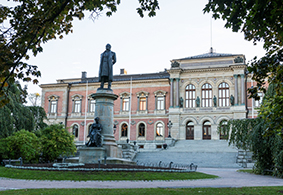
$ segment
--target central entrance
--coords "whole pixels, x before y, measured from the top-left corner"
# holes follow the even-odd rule
[[[203,140],[210,140],[211,138],[211,122],[209,121],[205,121],[203,124]]]
[[[191,121],[189,121],[186,126],[186,139],[189,140],[194,140],[194,123]]]

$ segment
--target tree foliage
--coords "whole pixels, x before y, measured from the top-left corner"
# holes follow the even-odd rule
[[[117,7],[120,3],[120,0],[50,0],[40,0],[34,1],[16,0],[16,5],[12,7],[6,5],[0,4],[0,88],[0,107],[7,103],[8,99],[7,91],[9,90],[9,83],[12,84],[18,79],[29,82],[38,83],[37,77],[42,76],[36,65],[32,65],[27,63],[30,54],[35,56],[39,53],[43,51],[42,44],[50,40],[58,38],[62,39],[64,34],[72,33],[72,22],[75,18],[82,19],[85,17],[84,11],[91,11],[94,18],[101,13],[99,12],[106,11],[106,16],[111,16],[113,12],[117,12]],[[144,12],[147,12],[150,17],[155,15],[155,10],[159,8],[157,0],[139,0],[140,6],[137,10],[138,14],[142,17],[144,16]]]
[[[1,144],[0,144],[2,152],[5,158],[17,159],[21,157],[22,157],[23,160],[28,161],[34,160],[39,158],[38,157],[40,152],[40,143],[39,139],[35,134],[25,130],[21,130],[17,132],[16,132],[12,135],[6,138],[1,140]]]
[[[10,85],[10,89],[8,92],[9,103],[8,103],[0,109],[0,139],[7,137],[13,134],[13,133],[22,129],[25,129],[29,131],[34,131],[46,127],[46,125],[43,120],[47,118],[45,112],[43,108],[38,106],[24,106],[25,100],[27,95],[26,88],[22,89],[19,83],[15,83]]]
[[[264,0],[260,1],[254,0],[209,0],[204,9],[204,12],[213,12],[213,18],[217,19],[221,18],[226,21],[225,28],[231,28],[235,32],[240,31],[244,33],[246,40],[255,42],[254,44],[261,41],[264,43],[263,47],[266,51],[265,56],[259,59],[256,57],[253,59],[248,67],[248,71],[253,75],[252,79],[258,84],[254,87],[249,89],[250,97],[260,100],[257,95],[259,91],[266,92],[266,80],[270,84],[274,84],[276,93],[274,99],[269,99],[270,113],[267,118],[274,121],[270,123],[271,127],[270,129],[277,130],[283,128],[282,112],[280,109],[283,105],[283,19],[282,15],[283,9],[283,4],[281,0]]]
[[[40,140],[41,140],[42,148],[42,157],[45,162],[49,162],[48,161],[52,162],[53,161],[61,155],[62,156],[68,156],[73,155],[76,151],[76,147],[74,141],[74,136],[65,129],[63,125],[59,124],[52,124],[41,131]]]

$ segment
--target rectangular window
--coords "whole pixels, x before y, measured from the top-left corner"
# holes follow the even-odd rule
[[[146,98],[145,97],[141,97],[140,100],[140,109],[141,111],[145,111],[146,109]]]
[[[91,100],[89,101],[90,105],[89,108],[89,112],[93,113],[94,111],[95,113],[95,100]]]
[[[57,111],[57,101],[51,101],[51,104],[50,113],[56,113]]]
[[[164,110],[164,97],[157,97],[157,110]]]
[[[81,101],[79,100],[75,100],[74,103],[74,112],[77,113],[81,111],[81,108],[80,110],[81,106]]]
[[[123,103],[122,107],[123,111],[129,111],[129,98],[124,98],[123,101],[122,105]]]

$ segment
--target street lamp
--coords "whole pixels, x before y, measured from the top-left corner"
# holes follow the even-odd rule
[[[173,124],[170,119],[169,122],[167,124],[169,130],[168,137],[169,138],[171,138],[171,129]]]

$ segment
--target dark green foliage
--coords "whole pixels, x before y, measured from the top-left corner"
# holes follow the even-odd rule
[[[43,107],[39,106],[31,106],[27,107],[31,112],[33,116],[34,120],[34,130],[37,131],[37,130],[44,129],[44,128],[47,127],[47,124],[43,122],[45,121],[43,120],[47,119],[46,113]]]
[[[259,111],[260,113],[258,118],[252,119],[232,120],[228,121],[227,126],[224,126],[223,131],[227,132],[231,131],[230,134],[229,144],[235,145],[237,147],[245,150],[249,150],[253,152],[253,157],[256,161],[255,166],[255,172],[261,174],[269,174],[271,173],[279,177],[283,177],[283,142],[281,134],[276,131],[272,130],[271,125],[273,121],[268,119],[266,116],[268,116],[270,107],[277,106],[275,105],[270,105],[270,101],[272,101],[272,97],[276,94],[275,87],[274,85],[270,85]]]
[[[53,161],[61,155],[62,156],[68,156],[73,155],[76,151],[76,147],[74,143],[74,136],[67,131],[62,124],[55,124],[48,126],[40,131],[40,139],[42,146],[42,159],[46,162],[50,161],[51,162]]]
[[[0,145],[3,155],[4,159],[5,158],[17,159],[21,157],[26,161],[30,161],[33,160],[38,159],[39,154],[40,150],[40,144],[39,139],[35,134],[25,130],[21,130],[19,131],[14,133],[13,135],[1,140]]]
[[[264,43],[263,47],[266,51],[265,56],[259,59],[256,57],[253,59],[248,67],[248,71],[252,74],[252,79],[258,84],[252,88],[248,89],[251,98],[259,99],[258,92],[266,92],[266,80],[269,84],[273,84],[276,92],[274,95],[267,100],[268,114],[267,112],[263,115],[264,120],[268,120],[269,126],[269,130],[271,134],[275,132],[281,135],[283,126],[283,77],[283,19],[282,15],[283,9],[283,5],[282,0],[232,0],[210,0],[204,8],[204,12],[213,12],[213,18],[217,19],[221,18],[226,21],[225,28],[231,28],[235,32],[242,31],[245,35],[245,40],[252,41],[255,43],[262,41]]]

